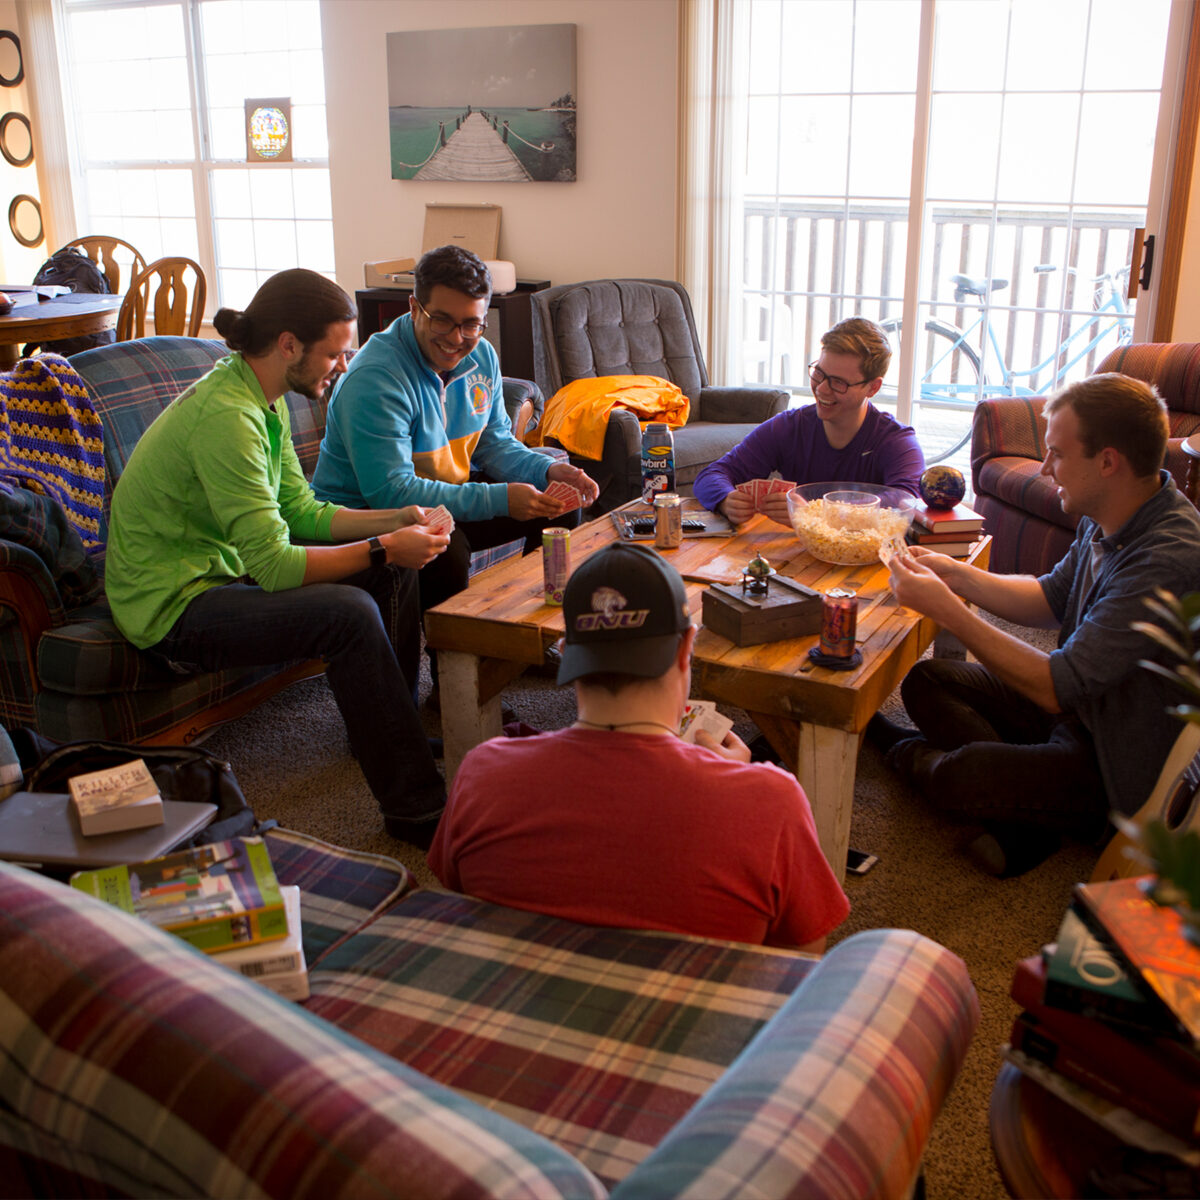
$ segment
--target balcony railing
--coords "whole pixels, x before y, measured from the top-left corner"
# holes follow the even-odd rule
[[[978,307],[956,301],[950,275],[985,276],[989,245],[993,247],[991,276],[1008,279],[1007,287],[992,294],[988,315],[997,340],[984,357],[985,375],[995,383],[1000,374],[997,356],[1018,371],[1050,359],[1046,371],[1020,377],[1020,386],[1034,391],[1047,386],[1068,355],[1054,353],[1105,297],[1093,280],[1130,264],[1139,212],[972,208],[939,206],[932,213],[932,234],[924,248],[923,276],[933,295],[922,297],[921,316],[966,330],[979,316]],[[803,396],[809,393],[805,365],[819,354],[820,335],[839,320],[857,313],[882,321],[901,316],[909,212],[905,206],[869,205],[860,207],[750,200],[745,204],[743,349],[745,382],[777,382]],[[1102,342],[1071,368],[1065,379],[1085,376],[1116,343]],[[921,355],[931,352],[924,337],[917,342]],[[978,330],[970,340],[980,350]]]

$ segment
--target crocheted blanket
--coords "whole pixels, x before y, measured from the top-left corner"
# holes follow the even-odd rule
[[[51,497],[59,502],[89,553],[103,550],[102,524],[105,478],[102,425],[83,380],[64,357],[51,354],[20,360],[11,372],[0,374],[0,480],[10,486],[22,487]]]

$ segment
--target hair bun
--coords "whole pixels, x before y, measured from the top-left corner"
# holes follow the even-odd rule
[[[242,350],[247,342],[250,330],[250,320],[243,311],[226,308],[220,308],[214,316],[213,325],[232,350]]]

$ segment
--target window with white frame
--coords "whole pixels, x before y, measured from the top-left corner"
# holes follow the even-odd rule
[[[244,307],[260,283],[277,271],[302,265],[333,277],[334,263],[319,0],[58,0],[66,43],[62,75],[76,167],[76,212],[78,233],[117,235],[137,247],[147,260],[180,254],[200,262],[209,281],[210,307]],[[246,163],[244,100],[269,97],[291,97],[293,162]]]

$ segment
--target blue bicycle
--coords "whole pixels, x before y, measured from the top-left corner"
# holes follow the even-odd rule
[[[1071,370],[1109,339],[1114,347],[1132,340],[1133,314],[1124,300],[1130,271],[1129,266],[1089,279],[1096,292],[1093,312],[1040,362],[1026,369],[1014,369],[1007,364],[984,298],[1009,286],[1006,278],[975,278],[960,274],[950,276],[956,304],[976,303],[980,314],[965,330],[932,317],[924,322],[926,369],[920,379],[916,402],[939,409],[972,409],[979,400],[998,396],[1045,395],[1065,382]],[[895,317],[880,323],[892,340],[893,350],[898,350],[902,321]],[[929,462],[941,461],[957,453],[971,439],[969,429],[954,446]],[[894,380],[888,379],[880,394],[884,402],[897,394]],[[1053,263],[1034,266],[1035,274],[1047,274],[1058,269]],[[1045,379],[1034,387],[1034,383],[1045,373]]]

